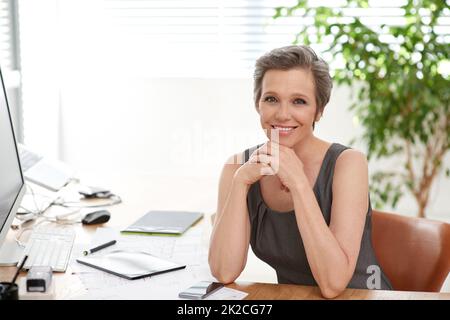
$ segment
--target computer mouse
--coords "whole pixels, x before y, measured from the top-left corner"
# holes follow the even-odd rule
[[[109,221],[111,215],[109,211],[105,210],[98,210],[100,211],[96,211],[86,214],[85,216],[82,220],[82,224],[89,225],[105,223],[105,222]]]

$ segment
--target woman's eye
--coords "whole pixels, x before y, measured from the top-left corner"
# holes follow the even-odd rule
[[[264,101],[267,102],[273,103],[277,101],[275,97],[272,96],[268,96],[264,98]]]
[[[306,104],[306,101],[304,99],[298,98],[299,99],[295,99],[294,102],[296,104]]]

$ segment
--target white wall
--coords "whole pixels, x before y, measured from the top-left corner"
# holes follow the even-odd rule
[[[75,85],[71,83],[62,89],[62,158],[81,168],[99,167],[108,170],[128,170],[171,175],[210,176],[217,176],[227,156],[246,147],[259,142],[264,137],[262,131],[258,130],[258,118],[251,101],[252,90],[249,81],[234,79],[223,80],[219,79],[135,79],[115,77],[109,79],[87,78]]]
[[[21,71],[23,112],[24,122],[23,126],[25,142],[33,149],[52,157],[58,157],[56,147],[58,143],[59,89],[59,45],[56,40],[58,32],[57,21],[57,0],[43,0],[39,1],[21,0],[19,4],[19,21],[30,21],[20,26]]]

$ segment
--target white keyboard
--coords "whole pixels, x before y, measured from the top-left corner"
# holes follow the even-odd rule
[[[34,228],[26,245],[23,257],[28,254],[28,258],[23,269],[29,269],[33,266],[51,266],[54,272],[65,272],[69,261],[75,238],[75,232],[72,228],[65,226],[43,226]]]

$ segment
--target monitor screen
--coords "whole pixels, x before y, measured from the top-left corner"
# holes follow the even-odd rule
[[[0,234],[3,234],[7,232],[9,227],[6,223],[10,214],[16,214],[11,212],[22,188],[24,183],[19,161],[9,108],[7,103],[6,90],[4,85],[3,78],[0,70]]]

